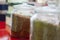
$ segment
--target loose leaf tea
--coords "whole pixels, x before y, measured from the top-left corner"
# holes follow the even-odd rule
[[[57,40],[60,40],[60,23],[58,28],[57,26]]]
[[[27,38],[28,37],[29,38],[30,24],[30,17],[22,16],[24,15],[13,14],[13,18],[12,31],[12,37],[18,37],[19,39],[19,37],[23,38]]]
[[[34,20],[33,23],[33,30],[31,40],[56,40],[57,38],[57,31],[56,28],[59,27],[50,23],[43,22],[39,20]]]

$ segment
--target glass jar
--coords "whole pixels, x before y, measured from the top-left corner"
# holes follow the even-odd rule
[[[31,28],[30,32],[31,32],[30,36],[30,40],[57,40],[57,30],[58,32],[57,28],[59,28],[59,24],[58,13],[56,9],[48,7],[42,7],[42,11],[41,9],[39,13],[38,11],[38,14],[34,15],[31,19]]]
[[[12,37],[17,38],[22,38],[22,40],[24,39],[24,40],[29,39],[30,31],[30,19],[34,14],[34,10],[33,6],[26,4],[28,3],[22,3],[24,4],[14,6],[13,12],[12,15],[12,27],[11,32],[12,30],[11,34],[12,32]],[[18,7],[18,8],[17,9],[17,7]],[[25,38],[26,38],[27,39],[25,39]]]

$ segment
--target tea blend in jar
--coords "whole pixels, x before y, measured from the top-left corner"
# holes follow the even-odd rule
[[[12,22],[12,27],[11,32],[12,30],[11,34],[12,32],[12,37],[23,38],[29,38],[30,26],[30,17],[29,16],[25,16],[16,14],[13,14],[13,15],[12,19],[13,17]]]
[[[40,14],[36,15],[34,18],[34,16],[30,19],[32,19],[31,22],[32,23],[31,26],[32,24],[31,29],[32,27],[31,31],[32,29],[31,36],[31,40],[57,40],[58,39],[57,36],[58,31],[57,33],[58,30],[56,29],[59,28],[59,21],[57,15],[53,15],[43,14]],[[59,34],[58,33],[58,35],[59,35]]]

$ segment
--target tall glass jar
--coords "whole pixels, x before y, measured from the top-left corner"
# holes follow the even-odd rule
[[[31,32],[30,36],[30,40],[57,40],[57,28],[59,28],[59,24],[58,13],[57,15],[58,11],[56,9],[46,6],[47,7],[42,7],[42,8],[38,14],[34,15],[31,19],[31,28],[30,32]]]

